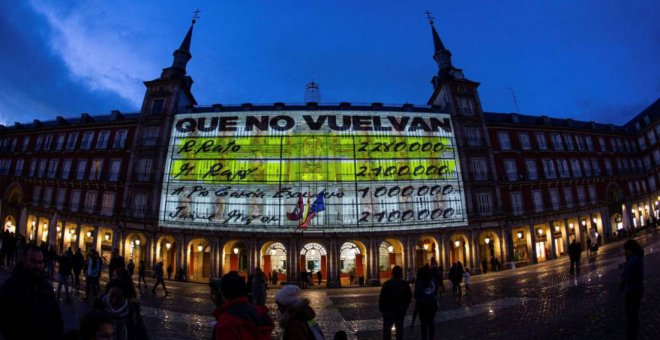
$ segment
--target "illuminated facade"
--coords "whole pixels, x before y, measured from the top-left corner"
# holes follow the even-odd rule
[[[234,269],[243,273],[260,266],[272,282],[297,281],[301,271],[322,272],[322,278],[329,286],[373,284],[389,278],[392,265],[401,265],[407,271],[435,259],[446,269],[457,260],[479,273],[482,262],[497,258],[503,267],[534,263],[564,255],[571,237],[608,242],[620,233],[649,225],[658,220],[658,174],[660,154],[656,138],[660,136],[660,102],[655,103],[624,126],[616,126],[513,114],[483,113],[475,82],[466,79],[432,27],[438,73],[432,78],[433,92],[427,106],[340,105],[325,105],[312,102],[301,105],[198,105],[191,91],[192,79],[186,75],[193,26],[174,55],[174,62],[157,79],[145,82],[147,89],[140,112],[64,119],[0,127],[0,217],[5,227],[37,243],[48,242],[60,248],[96,249],[106,254],[115,247],[128,258],[184,269],[191,280],[203,281]]]

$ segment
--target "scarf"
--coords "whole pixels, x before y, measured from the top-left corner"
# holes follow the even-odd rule
[[[104,310],[107,316],[111,318],[113,325],[115,335],[115,339],[119,340],[123,340],[128,339],[127,323],[128,319],[129,310],[128,299],[125,300],[123,305],[116,309],[112,307],[108,299],[108,294],[105,294],[103,297]]]

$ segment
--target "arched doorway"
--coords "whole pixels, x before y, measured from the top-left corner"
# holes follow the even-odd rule
[[[178,246],[175,239],[171,235],[167,235],[159,238],[156,244],[156,261],[162,261],[165,274],[171,280],[171,275],[169,269],[171,266],[171,273],[175,273],[178,271],[177,264],[177,254]]]
[[[317,277],[319,270],[321,273],[321,282],[325,282],[327,277],[327,253],[325,247],[318,243],[311,242],[313,243],[307,243],[302,249],[300,253],[300,272],[307,272],[308,278],[310,274],[313,282],[317,283]]]
[[[272,242],[264,245],[262,253],[262,269],[267,278],[272,285],[276,285],[280,282],[285,282],[287,279],[287,251],[285,246],[279,242]]]
[[[340,249],[340,281],[342,286],[357,285],[363,286],[365,281],[366,247],[361,242],[355,241],[345,242]]]
[[[10,233],[16,233],[16,219],[12,216],[10,215],[5,218],[3,225],[4,230],[6,230]]]
[[[501,265],[500,261],[501,257],[500,248],[500,239],[497,233],[492,231],[483,231],[479,237],[479,246],[480,262],[474,265],[480,266],[482,272],[494,271],[498,270]]]
[[[248,265],[248,249],[242,241],[235,240],[227,242],[223,248],[224,259],[223,264],[223,273],[227,273],[231,271],[237,271],[242,277],[247,277]]]
[[[391,271],[393,267],[397,265],[403,267],[403,246],[400,241],[393,239],[387,239],[380,243],[378,250],[378,264],[379,280],[382,282],[389,280],[391,277]]]
[[[517,266],[522,265],[530,264],[531,260],[530,254],[527,242],[527,239],[530,237],[529,232],[529,228],[525,226],[521,226],[512,229],[513,252],[514,263],[515,261]]]
[[[207,281],[211,275],[211,251],[210,242],[204,238],[198,238],[190,241],[187,248],[188,258],[188,276],[190,280],[199,281]]]
[[[146,238],[143,234],[134,232],[128,234],[124,241],[124,258],[126,263],[132,259],[135,264],[139,264],[141,260],[146,262],[146,255],[147,251],[146,246]],[[147,264],[148,267],[151,264]]]
[[[442,262],[439,259],[439,248],[438,243],[433,237],[425,236],[418,239],[415,246],[414,263],[414,267],[415,271],[426,264],[430,265],[434,261],[437,263]]]
[[[463,234],[456,234],[450,238],[450,264],[452,265],[455,263],[460,261],[464,268],[470,266],[470,246],[467,237]]]

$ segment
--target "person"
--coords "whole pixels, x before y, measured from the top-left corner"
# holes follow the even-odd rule
[[[464,272],[463,267],[460,261],[458,261],[450,268],[449,277],[452,283],[452,288],[453,296],[461,297],[462,295],[461,281],[462,281]]]
[[[247,290],[247,286],[244,279],[236,271],[232,271],[221,277],[218,288],[217,280],[211,280],[212,297],[217,307],[213,313],[217,321],[214,327],[212,339],[220,340],[223,339],[270,339],[275,325],[273,321],[268,315],[268,308],[263,305],[255,305],[248,302]]]
[[[437,286],[432,278],[430,269],[428,264],[420,269],[417,274],[417,279],[415,285],[415,291],[414,295],[416,303],[416,308],[418,309],[421,326],[421,339],[434,339],[435,331],[434,317],[438,307],[436,296],[437,296]]]
[[[348,335],[345,331],[341,330],[335,333],[333,340],[348,340]]]
[[[273,270],[272,274],[271,275],[271,283],[273,286],[277,285],[277,277],[278,273],[277,270]]]
[[[127,269],[121,268],[116,268],[111,279],[117,281],[118,285],[121,284],[120,287],[123,291],[126,298],[130,300],[137,299],[137,295],[132,278]]]
[[[171,280],[173,271],[173,268],[171,264],[168,264],[167,269],[167,274],[168,280]]]
[[[113,325],[111,319],[102,312],[97,310],[93,310],[86,313],[81,317],[79,329],[76,332],[76,339],[87,340],[98,340],[115,339],[114,334]]]
[[[569,272],[572,276],[575,272],[580,273],[580,257],[582,249],[581,250],[581,245],[577,242],[575,238],[574,238],[568,248],[568,250],[570,261],[570,270]]]
[[[126,267],[127,271],[131,278],[131,280],[134,273],[135,265],[132,259],[129,259],[129,262]]]
[[[24,339],[60,339],[64,332],[62,315],[52,287],[47,281],[44,269],[44,255],[41,249],[32,244],[25,249],[21,263],[16,265],[10,277],[0,286],[0,333],[5,340]]]
[[[74,279],[74,285],[75,289],[80,289],[80,275],[85,264],[85,260],[82,254],[81,248],[77,248],[76,252],[73,256],[72,260]]]
[[[114,334],[114,339],[121,340],[148,339],[145,325],[141,313],[139,303],[135,300],[128,299],[125,294],[125,283],[115,279],[109,282],[106,286],[106,292],[94,302],[94,310],[100,311],[111,320]]]
[[[69,286],[69,280],[72,275],[72,256],[70,248],[61,256],[58,256],[57,259],[59,263],[58,272],[58,280],[57,299],[59,300],[62,288],[63,286],[65,289],[66,299],[69,300],[70,299]]]
[[[403,339],[404,335],[404,327],[403,327],[405,315],[412,298],[412,292],[408,283],[403,280],[403,271],[400,266],[396,265],[392,268],[391,279],[384,283],[380,291],[378,305],[383,318],[383,339],[387,340],[391,339],[391,331],[393,324],[396,329],[396,340]]]
[[[112,252],[111,258],[108,267],[108,276],[111,278],[116,268],[126,268],[125,264],[124,259],[123,257],[119,255],[119,250],[115,247]]]
[[[463,279],[465,287],[466,295],[467,295],[471,294],[470,281],[471,276],[470,269],[468,268],[466,268],[464,273],[463,275]]]
[[[598,242],[598,236],[594,235],[592,238],[592,250],[591,248],[592,256],[595,257],[596,257],[598,250],[599,247]]]
[[[86,269],[86,300],[97,296],[100,290],[100,282],[99,282],[101,270],[101,260],[96,251],[92,249],[91,255],[88,257]]]
[[[302,288],[307,288],[307,284],[308,280],[307,275],[308,277],[308,272],[304,270],[302,271],[301,272],[301,284]]]
[[[587,254],[588,258],[590,258],[592,253],[592,241],[590,237],[587,237]]]
[[[152,293],[155,294],[156,292],[155,290],[159,283],[161,284],[165,292],[165,295],[169,294],[168,293],[167,289],[164,282],[163,263],[164,262],[160,261],[154,267],[154,274],[156,279],[156,283],[154,285],[152,289]]]
[[[281,315],[279,322],[280,327],[283,331],[282,340],[301,340],[324,339],[323,333],[315,320],[316,314],[312,308],[308,299],[305,299],[300,296],[301,289],[296,285],[289,284],[282,287],[278,292],[275,297],[276,304]]]
[[[443,293],[444,293],[443,270],[442,266],[438,266],[437,263],[433,263],[431,267],[431,276],[438,289],[437,288],[437,293],[439,299]]]
[[[138,281],[138,287],[140,290],[141,286],[141,283],[144,283],[145,288],[147,288],[146,277],[146,269],[144,260],[141,260],[139,264],[138,271],[138,276],[139,274]]]
[[[644,274],[643,263],[644,250],[637,242],[631,239],[625,242],[623,248],[625,252],[626,259],[621,276],[620,290],[625,294],[625,306],[627,321],[627,339],[636,339],[638,335],[639,321],[639,310],[643,293],[643,278]]]
[[[482,270],[485,275],[488,271],[488,262],[485,256],[483,259],[482,257]]]
[[[319,269],[316,274],[317,278],[317,283],[320,287],[321,284],[322,278],[322,273]]]
[[[256,268],[254,274],[251,287],[252,293],[253,302],[258,305],[265,305],[266,299],[266,293],[267,285],[266,278],[263,272],[260,268]]]

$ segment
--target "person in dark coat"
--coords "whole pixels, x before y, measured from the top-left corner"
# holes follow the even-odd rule
[[[280,327],[283,331],[282,340],[311,340],[323,338],[323,334],[319,326],[315,321],[316,313],[310,305],[309,299],[305,299],[300,296],[300,288],[296,285],[284,285],[275,296],[276,304],[281,315],[279,322]]]
[[[449,278],[452,283],[452,289],[453,295],[461,297],[462,295],[461,281],[463,280],[464,269],[460,261],[457,261],[450,269]]]
[[[37,246],[28,246],[24,253],[23,262],[15,267],[11,277],[6,280],[0,289],[0,333],[5,340],[24,339],[61,339],[63,335],[63,318],[52,287],[48,282],[44,270],[44,254]]]
[[[129,259],[129,263],[127,264],[126,269],[128,272],[132,280],[132,278],[133,274],[134,276],[135,265],[132,259]]]
[[[568,248],[568,250],[570,261],[570,274],[574,274],[575,272],[580,273],[580,258],[582,250],[580,243],[573,239],[571,243]]]
[[[168,264],[167,269],[167,274],[168,280],[171,280],[173,272],[173,268],[171,264]]]
[[[427,338],[434,339],[435,331],[434,317],[438,307],[436,296],[437,294],[437,286],[432,277],[428,264],[419,269],[417,275],[417,279],[415,283],[415,290],[414,295],[416,302],[416,307],[418,311],[421,325],[421,339],[426,340]]]
[[[258,305],[265,305],[267,293],[266,294],[267,284],[267,280],[264,273],[260,268],[256,268],[255,271],[252,282],[252,294],[253,302]]]
[[[322,277],[322,273],[319,269],[319,272],[318,270],[316,274],[317,278],[317,281],[319,286],[321,285]]]
[[[158,262],[154,268],[154,272],[156,280],[156,282],[153,287],[152,289],[152,293],[155,294],[156,292],[155,290],[158,285],[161,284],[167,296],[168,292],[164,282],[163,274],[164,276],[163,267],[163,262],[161,261],[159,262]]]
[[[138,289],[142,288],[141,287],[141,283],[144,283],[145,289],[147,288],[146,277],[146,268],[145,263],[142,259],[139,264],[138,271],[139,276],[138,279]]]
[[[620,290],[625,294],[625,305],[627,320],[627,339],[636,339],[638,335],[639,321],[639,310],[643,293],[643,278],[644,274],[643,263],[644,250],[635,240],[627,240],[623,247],[625,253],[626,259],[621,276]]]
[[[397,340],[403,339],[404,335],[404,318],[412,297],[412,292],[408,283],[403,278],[403,269],[399,266],[394,266],[392,270],[392,278],[384,283],[380,292],[378,305],[379,309],[383,316],[383,339],[387,340],[391,339],[391,334],[392,324],[396,329],[396,336]]]
[[[84,256],[83,256],[80,248],[78,248],[76,252],[73,256],[72,260],[74,279],[74,285],[75,289],[80,289],[80,275],[84,266],[85,262]]]
[[[119,255],[119,249],[115,248],[112,253],[110,261],[108,267],[109,271],[108,272],[109,277],[112,277],[115,269],[118,268],[125,268],[125,262],[123,257]]]
[[[125,294],[125,282],[116,279],[110,281],[106,286],[106,293],[94,302],[94,309],[102,312],[111,320],[113,328],[114,339],[119,340],[148,340],[146,328],[141,313],[139,302],[134,299],[129,299]]]
[[[72,260],[73,256],[70,250],[67,250],[63,255],[58,257],[57,259],[59,263],[58,272],[58,281],[57,298],[59,301],[61,290],[64,286],[67,300],[70,299],[69,286],[70,278],[72,275]]]
[[[482,270],[484,274],[488,272],[488,262],[485,256],[482,260]]]

